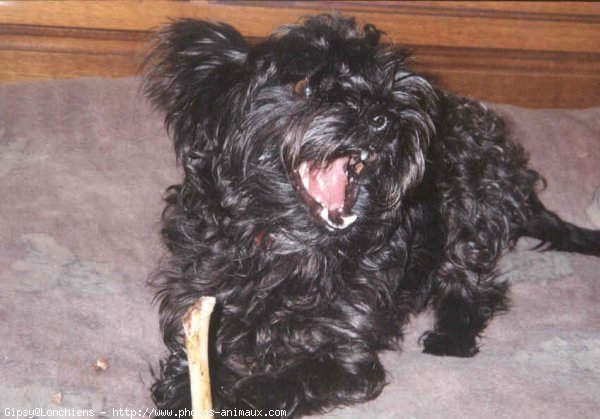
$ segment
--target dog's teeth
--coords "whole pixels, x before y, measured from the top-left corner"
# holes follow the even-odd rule
[[[360,174],[364,167],[364,164],[362,163],[357,163],[357,164],[354,168],[354,170],[357,175]]]
[[[327,223],[328,227],[339,230],[347,228],[357,220],[357,215],[354,214],[346,216],[341,216],[342,224],[337,224],[332,221],[329,217],[329,210],[327,207],[323,207],[319,212],[319,216]],[[338,212],[341,212],[340,209],[338,209]]]
[[[303,186],[308,192],[309,188],[309,173],[308,164],[305,162],[301,164],[299,168],[299,172]]]
[[[327,222],[329,226],[339,230],[345,229],[355,222],[357,219],[357,215],[353,214],[348,216],[343,216],[341,217],[342,221],[342,224],[336,224],[332,222],[327,218]]]
[[[304,175],[308,173],[308,163],[306,162],[302,162],[304,163],[301,163],[298,170],[301,175]]]
[[[327,222],[330,223],[328,212],[328,208],[327,207],[323,207],[320,212],[319,214],[322,219]]]
[[[309,188],[309,177],[306,175],[302,176],[301,177],[302,183],[304,187],[308,192]]]
[[[344,216],[342,217],[343,223],[341,226],[341,228],[346,228],[352,224],[357,220],[357,215],[355,214],[351,214],[353,215]]]
[[[360,156],[362,161],[367,161],[369,157],[370,152],[366,150],[362,150]]]

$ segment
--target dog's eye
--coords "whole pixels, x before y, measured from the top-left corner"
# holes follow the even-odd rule
[[[312,95],[313,91],[312,87],[310,85],[309,80],[305,78],[299,81],[294,85],[293,92],[295,95],[303,97],[309,97]]]

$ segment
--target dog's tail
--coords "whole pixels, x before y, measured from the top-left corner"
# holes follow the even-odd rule
[[[536,249],[545,250],[554,250],[579,253],[600,256],[600,230],[593,230],[580,227],[562,220],[559,216],[545,208],[541,202],[535,197],[532,201],[533,214],[528,223],[521,228],[519,236],[528,236],[541,240],[540,244],[536,246]]]

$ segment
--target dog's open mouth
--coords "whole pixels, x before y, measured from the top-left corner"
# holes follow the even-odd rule
[[[357,220],[357,215],[351,212],[357,200],[361,178],[376,157],[375,153],[367,150],[362,150],[358,152],[336,156],[324,164],[322,162],[304,161],[295,170],[296,186],[302,198],[308,206],[313,215],[325,222],[326,227],[339,230],[347,228]]]

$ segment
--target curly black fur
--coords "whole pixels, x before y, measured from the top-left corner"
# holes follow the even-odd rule
[[[154,400],[159,408],[190,408],[186,354],[182,342],[181,317],[200,295],[215,295],[218,302],[211,329],[211,371],[215,408],[285,409],[290,417],[373,399],[387,382],[377,351],[398,347],[409,316],[431,306],[436,314],[435,327],[421,338],[426,353],[467,357],[478,353],[478,338],[492,317],[507,309],[507,284],[498,280],[497,261],[522,234],[539,238],[555,249],[600,255],[600,232],[582,229],[567,223],[545,209],[535,195],[541,176],[526,167],[527,159],[521,147],[509,139],[502,119],[483,105],[442,91],[408,68],[406,50],[379,44],[380,33],[373,25],[358,27],[352,18],[325,15],[307,18],[300,24],[281,27],[265,41],[251,48],[235,29],[225,24],[193,20],[176,21],[162,32],[146,66],[145,89],[152,101],[166,112],[166,122],[184,173],[183,182],[168,189],[162,234],[169,254],[153,280],[158,286],[162,330],[169,353],[152,388]],[[330,167],[336,159],[363,151],[374,157],[360,173],[351,209],[357,220],[345,229],[334,213],[328,226],[308,203],[297,177],[300,162],[310,162],[311,167]]]

